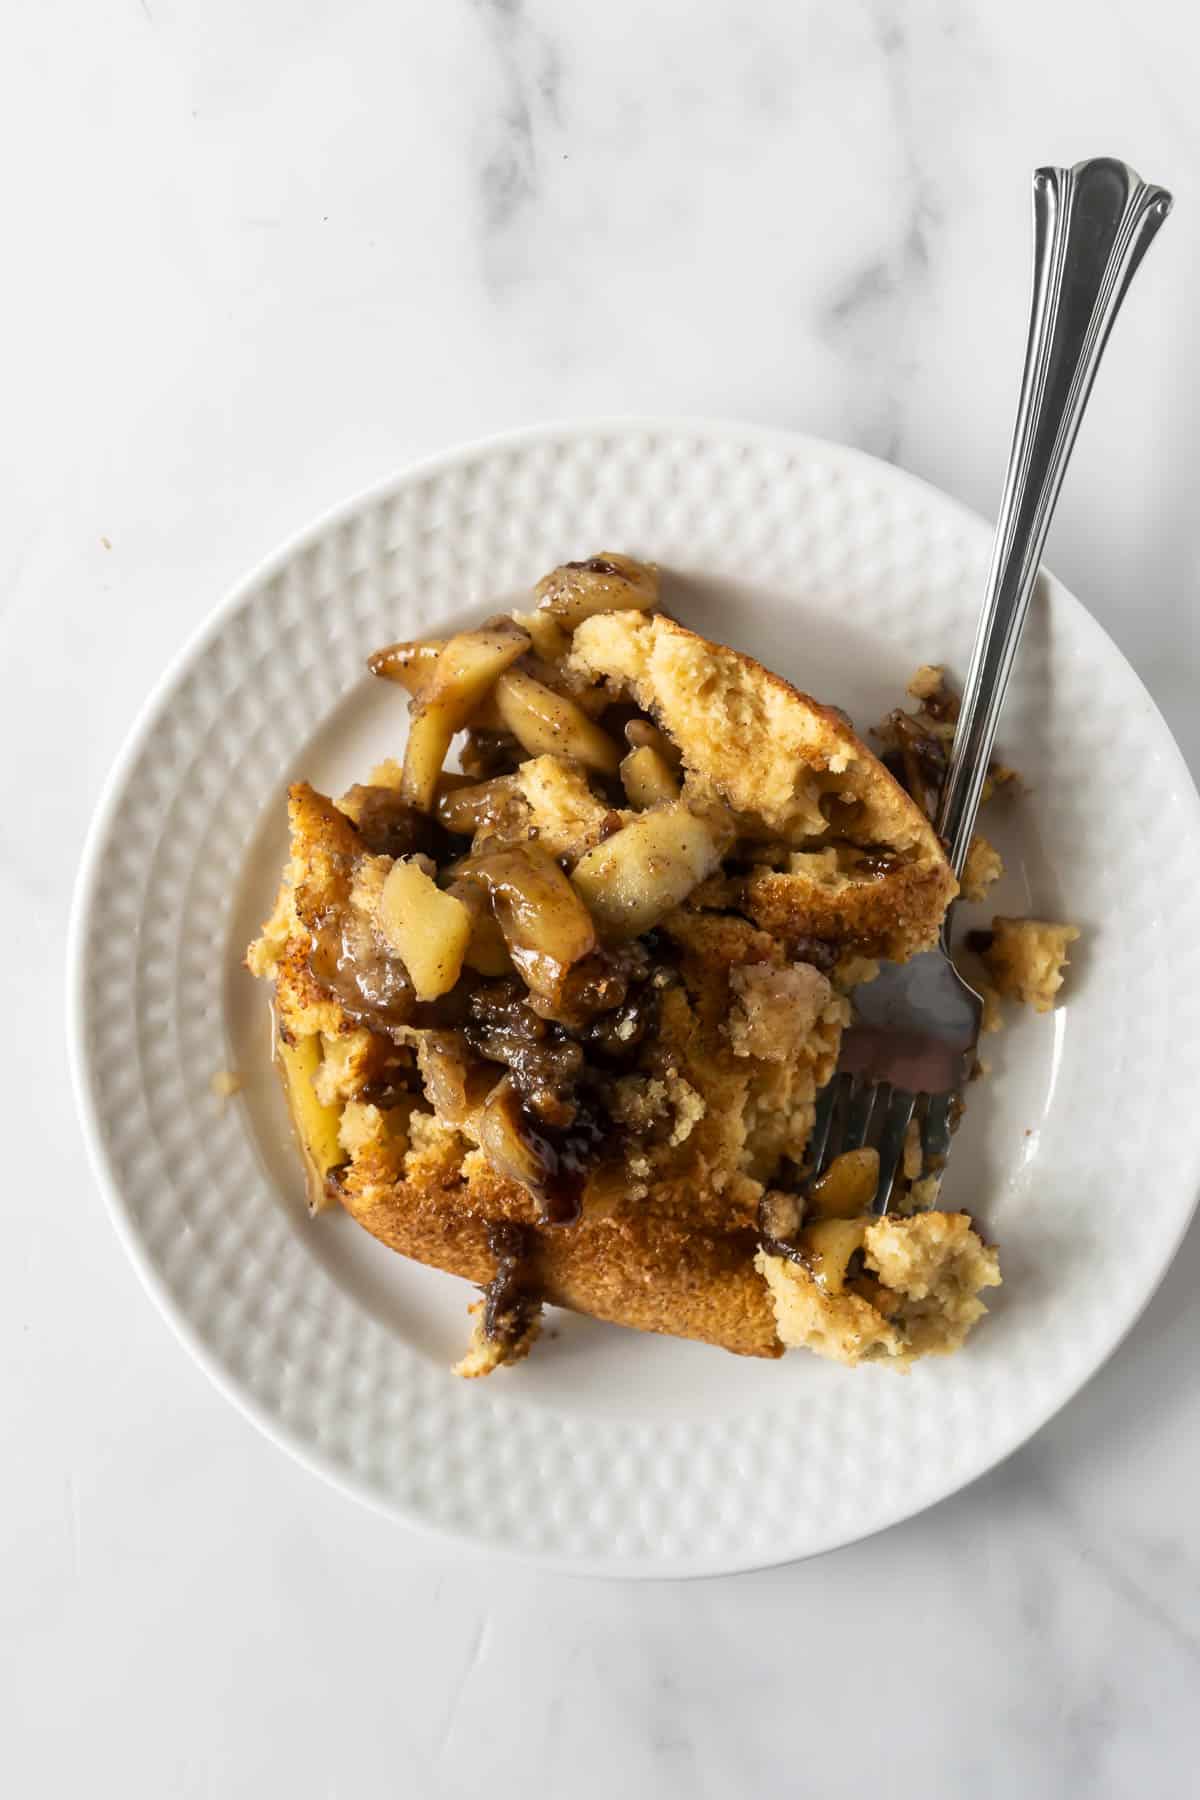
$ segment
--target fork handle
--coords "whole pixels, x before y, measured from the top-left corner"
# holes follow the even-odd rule
[[[1035,254],[1030,326],[1017,415],[986,590],[936,824],[956,876],[962,874],[1017,645],[1024,625],[1051,517],[1106,341],[1136,269],[1172,205],[1172,196],[1116,159],[1083,161],[1072,168],[1043,167],[1034,174]]]

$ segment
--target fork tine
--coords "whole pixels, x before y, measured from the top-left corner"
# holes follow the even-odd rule
[[[894,1089],[886,1110],[879,1145],[880,1168],[877,1187],[871,1210],[878,1216],[884,1216],[888,1209],[897,1172],[902,1157],[906,1132],[916,1104],[914,1095],[901,1089]]]
[[[951,1091],[929,1097],[923,1135],[924,1148],[927,1159],[938,1158],[944,1159],[948,1156],[950,1147],[950,1112],[954,1096]]]
[[[806,1156],[811,1175],[815,1176],[823,1170],[839,1090],[845,1085],[846,1078],[834,1075],[817,1097],[813,1129],[810,1135]]]
[[[889,1084],[864,1081],[852,1095],[848,1112],[842,1149],[859,1149],[866,1143],[873,1111],[877,1101],[890,1092]]]

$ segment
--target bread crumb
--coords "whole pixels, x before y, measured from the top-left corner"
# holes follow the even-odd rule
[[[932,1211],[909,1219],[883,1218],[868,1228],[866,1259],[886,1288],[903,1295],[903,1304],[893,1318],[907,1332],[909,1357],[953,1352],[987,1309],[978,1296],[982,1289],[1001,1285],[997,1252],[980,1240],[967,1214]]]
[[[556,755],[546,754],[523,762],[513,778],[528,810],[527,820],[537,831],[539,841],[551,856],[577,861],[590,849],[601,843],[611,828],[615,811],[593,793],[584,770]],[[632,815],[617,811],[618,822],[627,822]]]
[[[1004,1028],[1005,1022],[1000,993],[989,981],[972,981],[982,1001],[981,1032],[985,1034],[995,1033]]]
[[[540,1334],[542,1321],[540,1307],[532,1310],[523,1330],[515,1339],[487,1336],[484,1327],[484,1303],[481,1299],[467,1308],[474,1321],[467,1351],[453,1367],[452,1372],[466,1379],[474,1379],[488,1375],[498,1368],[516,1363],[528,1356],[533,1345]]]
[[[829,848],[819,851],[793,852],[788,859],[788,872],[805,877],[819,886],[835,890],[845,889],[849,884],[849,878],[842,870],[836,849]]]
[[[402,766],[396,759],[388,758],[372,768],[368,778],[368,786],[398,789],[402,786],[403,774]]]
[[[731,968],[729,977],[732,1007],[725,1027],[734,1055],[781,1063],[794,1061],[801,1054],[834,995],[829,979],[809,963],[798,963],[783,967],[756,962]]]
[[[997,917],[992,921],[992,941],[980,953],[997,992],[1043,1013],[1051,1011],[1063,983],[1069,945],[1078,940],[1080,933],[1076,926],[1039,920]]]
[[[986,897],[987,891],[1003,873],[1003,862],[997,850],[983,834],[977,832],[972,836],[960,882],[962,897],[970,903],[981,903]]]
[[[210,1079],[210,1089],[214,1096],[222,1101],[230,1099],[240,1091],[244,1085],[244,1077],[238,1072],[227,1069],[218,1069]]]
[[[673,1147],[685,1142],[707,1111],[707,1105],[702,1095],[685,1079],[673,1071],[668,1074],[668,1093],[674,1113],[674,1122],[668,1140]]]
[[[906,691],[913,698],[919,701],[923,701],[941,693],[944,685],[945,670],[944,665],[921,665],[907,685]]]
[[[395,1152],[399,1158],[408,1148],[407,1121],[411,1106],[381,1108],[371,1102],[353,1099],[346,1102],[342,1110],[338,1132],[340,1144],[351,1159],[359,1158],[367,1152]]]
[[[338,1035],[322,1033],[322,1059],[313,1077],[313,1086],[322,1104],[332,1106],[355,1097],[368,1079],[368,1071],[375,1043],[370,1032],[362,1028]]]
[[[615,1083],[612,1092],[612,1116],[617,1123],[640,1135],[660,1129],[671,1146],[677,1146],[686,1141],[707,1110],[705,1099],[677,1070],[670,1069],[662,1077],[635,1075],[623,1077]],[[630,1161],[629,1166],[636,1175],[648,1175],[651,1165],[643,1158]]]
[[[1017,770],[993,759],[989,766],[981,794],[981,804],[986,803],[1000,793],[1012,788],[1021,788],[1021,779]]]
[[[838,960],[833,971],[834,980],[841,991],[848,992],[854,987],[875,980],[880,972],[881,965],[879,960],[850,952],[842,955]]]

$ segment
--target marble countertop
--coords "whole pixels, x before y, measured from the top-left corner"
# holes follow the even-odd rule
[[[1200,1266],[1196,1229],[1131,1338],[1068,1410],[997,1472],[921,1519],[828,1558],[766,1574],[673,1586],[572,1581],[446,1550],[359,1509],[282,1457],[213,1391],[148,1303],[107,1221],[67,1100],[60,974],[69,894],[88,815],[133,712],[165,661],[239,574],[317,512],[418,455],[497,429],[554,416],[691,412],[791,425],[890,457],[987,513],[998,495],[1026,322],[1031,168],[1105,151],[1126,157],[1179,197],[1111,346],[1052,535],[1048,560],[1118,640],[1199,768],[1196,260],[1200,257],[1200,21],[1177,0],[988,4],[983,0],[612,0],[600,7],[541,0],[309,0],[46,0],[7,19],[1,114],[8,151],[2,681],[0,920],[8,946],[3,1064],[9,1176],[0,1305],[5,1474],[0,1486],[0,1736],[9,1792],[25,1795],[382,1797],[803,1794],[1046,1798],[1194,1794],[1200,1646],[1200,1359],[1192,1310]]]

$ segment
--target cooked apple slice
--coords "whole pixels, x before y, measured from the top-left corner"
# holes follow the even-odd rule
[[[727,835],[719,826],[692,813],[681,801],[641,814],[583,856],[570,877],[604,935],[614,939],[633,938],[653,928],[718,867]]]
[[[451,1029],[421,1031],[416,1050],[418,1067],[426,1095],[442,1122],[455,1127],[475,1126],[479,1112],[495,1080],[495,1065],[481,1063],[472,1056],[461,1032]]]
[[[430,1001],[448,992],[458,980],[471,938],[471,915],[459,899],[441,890],[416,860],[403,859],[395,862],[386,877],[380,895],[376,922],[388,946],[403,961],[419,1001]]]
[[[485,782],[473,782],[467,777],[443,772],[436,800],[436,816],[452,834],[471,837],[483,825],[494,825],[506,807],[521,795],[513,776],[495,777]]]
[[[536,1197],[540,1197],[548,1172],[546,1163],[537,1153],[524,1122],[519,1093],[511,1075],[505,1075],[495,1084],[477,1120],[480,1146],[491,1165],[500,1174],[522,1185]]]
[[[682,766],[682,760],[678,749],[669,737],[649,720],[641,719],[632,719],[625,726],[625,738],[631,749],[646,747],[654,749],[674,772],[679,773]]]
[[[621,759],[619,747],[572,699],[554,691],[523,672],[510,668],[495,685],[495,702],[503,725],[530,755],[554,754],[572,758],[586,767],[608,775],[617,772]]]
[[[387,646],[369,657],[367,665],[371,673],[402,686],[412,695],[420,697],[429,687],[435,667],[446,640],[432,639],[423,641],[400,642]]]
[[[648,746],[641,746],[631,751],[620,763],[621,779],[631,806],[638,810],[661,804],[668,804],[679,799],[680,787],[674,772],[657,750]]]
[[[292,1118],[301,1147],[308,1181],[309,1209],[315,1214],[336,1205],[336,1199],[327,1192],[325,1182],[330,1170],[345,1160],[339,1138],[340,1106],[322,1104],[313,1086],[313,1079],[323,1058],[319,1036],[306,1036],[289,1043],[281,1034],[277,1040],[277,1053]]]
[[[811,1205],[819,1219],[852,1219],[866,1214],[874,1198],[878,1183],[880,1161],[878,1151],[869,1146],[843,1152],[833,1159],[826,1171],[811,1183],[808,1192]]]
[[[534,992],[555,993],[567,968],[590,953],[596,946],[595,926],[582,899],[553,858],[537,844],[529,844],[486,852],[461,866],[462,877],[480,882],[491,896],[492,907],[511,959],[527,984]]]
[[[592,614],[620,610],[654,611],[658,605],[659,576],[657,568],[615,553],[602,553],[584,561],[564,564],[554,570],[537,585],[539,609],[548,613],[568,632]]]
[[[514,622],[530,635],[536,655],[547,663],[554,663],[570,649],[570,637],[551,613],[539,610],[525,612],[515,610],[512,615]]]
[[[831,1294],[841,1294],[845,1288],[848,1264],[854,1252],[864,1247],[868,1227],[875,1221],[869,1216],[856,1218],[829,1218],[805,1227],[798,1237],[798,1247],[819,1285]]]
[[[512,974],[513,966],[501,929],[491,909],[487,891],[482,885],[468,879],[459,879],[452,882],[446,891],[465,906],[470,916],[471,926],[470,938],[464,960],[467,966],[484,976],[495,977]]]
[[[454,734],[464,726],[505,670],[531,647],[529,636],[507,620],[488,627],[455,635],[442,647],[425,689],[414,699],[409,738],[404,757],[402,788],[405,798],[422,812],[432,810],[444,759]]]

